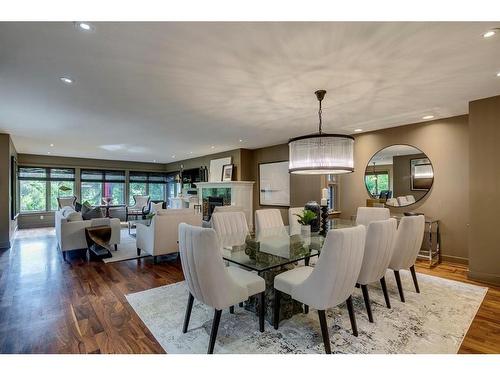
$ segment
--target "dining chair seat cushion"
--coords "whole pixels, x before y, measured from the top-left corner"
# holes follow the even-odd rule
[[[237,267],[230,266],[226,268],[230,276],[234,281],[236,283],[242,287],[246,288],[248,292],[248,297],[262,292],[265,290],[265,282],[263,278],[259,276],[255,273],[250,272]]]
[[[298,267],[288,271],[282,273],[276,276],[274,280],[274,288],[278,290],[287,294],[292,295],[293,289],[298,285],[302,284],[311,274],[314,269],[313,267],[306,266],[302,267]]]

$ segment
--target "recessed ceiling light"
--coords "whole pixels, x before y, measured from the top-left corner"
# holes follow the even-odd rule
[[[177,156],[173,155],[172,154],[172,158],[175,158]]]
[[[429,120],[434,118],[434,115],[426,115],[421,118],[424,120]]]
[[[62,76],[64,77],[60,77],[60,80],[64,83],[70,85],[74,82],[73,79],[72,79],[68,77]]]
[[[156,163],[156,160],[153,160],[153,163]]]
[[[193,154],[192,150],[191,152],[190,150],[189,154]]]
[[[46,153],[50,155],[52,153],[50,151]]]
[[[356,132],[360,132],[364,130],[360,128],[353,130]]]
[[[483,38],[489,38],[493,36],[497,33],[499,29],[497,28],[489,30],[486,32],[482,34]]]
[[[85,31],[92,31],[94,30],[94,26],[91,24],[87,22],[75,22],[75,24],[80,30]]]
[[[51,142],[50,147],[54,147],[54,144],[52,143]]]
[[[215,149],[215,146],[211,146],[211,149]]]
[[[500,77],[500,72],[499,72],[495,75],[498,77]]]
[[[241,139],[239,139],[239,142],[242,143],[244,141]]]

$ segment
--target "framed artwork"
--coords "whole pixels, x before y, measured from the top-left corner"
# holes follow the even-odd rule
[[[411,190],[418,191],[428,191],[432,187],[433,181],[433,168],[428,158],[422,158],[418,159],[410,159],[411,177]]]
[[[222,175],[223,165],[227,165],[232,163],[232,158],[230,157],[224,157],[226,158],[222,158],[210,160],[209,178],[209,182],[221,182],[222,180]]]
[[[281,161],[279,162],[259,163],[259,204],[262,206],[283,206],[290,207],[290,177],[288,169],[289,163],[288,161]]]
[[[234,165],[232,164],[227,164],[223,166],[222,173],[222,181],[232,181],[233,175]]]

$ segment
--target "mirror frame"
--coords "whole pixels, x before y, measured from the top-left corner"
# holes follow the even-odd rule
[[[426,156],[421,158],[416,158],[410,159],[410,185],[409,187],[411,191],[425,191],[422,189],[413,189],[413,179],[414,179],[412,171],[413,171],[412,160],[428,159],[429,163],[423,165],[430,165],[432,169],[433,173],[432,182],[424,195],[423,195],[418,199],[414,202],[404,206],[400,206],[386,205],[386,207],[393,208],[404,208],[409,207],[416,204],[426,198],[432,189],[434,185],[434,177],[435,179],[434,170],[434,166],[431,160],[427,154],[419,148],[413,145],[404,143],[397,143],[393,144],[390,144],[379,149],[369,158],[365,167],[363,175],[363,183],[367,193],[370,199],[377,199],[371,193],[368,189],[368,187],[366,184],[366,173],[367,169],[370,165],[370,162],[373,158],[377,154],[387,148],[395,146],[406,146],[411,147],[417,150],[422,154]]]

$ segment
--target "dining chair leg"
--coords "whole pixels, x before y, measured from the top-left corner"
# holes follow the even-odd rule
[[[230,314],[234,314],[235,309],[234,311],[234,305],[232,306],[230,306],[229,309]]]
[[[137,248],[137,256],[140,256],[141,252],[141,249],[139,248]]]
[[[394,272],[398,289],[401,301],[404,302],[405,302],[404,294],[401,282],[401,280],[399,272],[400,271],[394,270]]]
[[[416,292],[416,293],[420,293],[419,287],[418,283],[415,268],[413,264],[410,268],[411,273],[413,280]]]
[[[387,308],[391,308],[390,300],[386,284],[385,279],[385,277],[382,277],[380,280],[380,282],[383,292]]]
[[[213,354],[219,324],[222,311],[222,310],[215,309],[214,317],[211,331],[209,345],[208,349],[207,354]]]
[[[350,297],[346,300],[346,304],[348,309],[351,325],[353,333],[353,335],[357,337],[358,335],[357,325],[356,321],[355,314],[352,301],[352,296],[348,296]]]
[[[188,327],[194,299],[193,295],[190,293],[189,292],[188,302],[185,314],[185,318],[182,332],[185,333],[187,332]]]
[[[274,290],[274,328],[277,330],[279,327],[279,323],[280,305],[280,298],[281,293],[279,290],[275,289]]]
[[[331,354],[331,351],[330,342],[327,323],[326,318],[325,310],[318,310],[318,312],[320,323],[325,350],[326,354]]]
[[[304,305],[304,313],[307,314],[308,314],[309,310],[309,306],[305,304]]]
[[[371,307],[367,285],[361,285],[362,292],[364,300],[364,302],[366,307],[369,320],[369,322],[373,323],[374,322],[372,312]]]
[[[259,326],[260,332],[264,332],[264,323],[265,313],[266,309],[265,304],[266,301],[265,292],[261,292],[260,294],[259,303],[260,301],[259,318]]]

